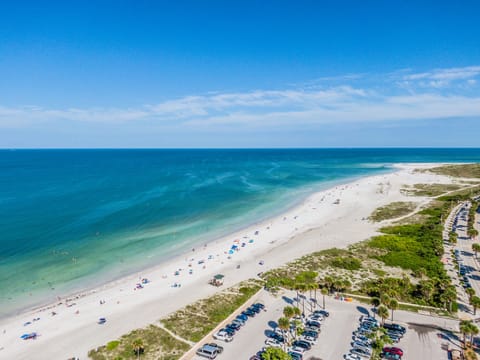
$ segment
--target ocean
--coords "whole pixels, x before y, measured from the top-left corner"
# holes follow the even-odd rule
[[[391,164],[403,162],[480,162],[480,149],[315,149],[183,150],[119,150],[0,150],[0,313],[0,317],[11,315],[25,308],[46,302],[68,293],[95,286],[159,263],[189,249],[280,213],[301,201],[311,193],[356,178],[392,171]]]

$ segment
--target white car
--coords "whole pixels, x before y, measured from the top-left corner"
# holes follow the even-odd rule
[[[317,341],[314,337],[308,336],[302,336],[301,335],[300,340],[302,340],[306,341],[312,345],[316,344],[317,342]]]
[[[219,331],[213,335],[213,337],[214,339],[223,341],[227,342],[231,342],[233,339],[233,337],[226,332],[221,330]]]
[[[282,346],[282,344],[274,339],[269,339],[271,338],[267,339],[266,338],[265,345],[266,345],[270,347],[276,347],[281,348]]]
[[[291,348],[290,351],[295,352],[302,354],[304,354],[306,350],[307,349],[303,349],[305,348],[294,346],[296,347]]]
[[[363,359],[359,356],[351,353],[347,353],[349,354],[344,355],[344,359],[347,360],[361,360]]]

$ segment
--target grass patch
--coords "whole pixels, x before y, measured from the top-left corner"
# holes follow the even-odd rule
[[[425,170],[436,174],[451,176],[453,177],[466,178],[480,178],[480,163],[476,163],[472,164],[468,164],[450,165],[440,166]]]
[[[144,352],[139,358],[146,360],[160,359],[158,360],[175,360],[180,358],[185,352],[189,350],[190,345],[184,342],[180,341],[173,337],[164,330],[155,325],[151,325],[144,329],[138,329],[133,331],[128,334],[124,335],[118,340],[109,342],[106,346],[102,346],[89,352],[88,355],[92,360],[105,360],[138,359],[134,352],[133,343],[138,339],[142,340]]]
[[[399,217],[404,216],[414,211],[416,207],[416,204],[412,202],[395,202],[379,208],[374,211],[369,218],[371,221],[378,222],[385,220],[393,219]]]
[[[112,351],[117,348],[120,343],[120,341],[116,340],[114,341],[110,341],[112,342],[107,343],[106,348],[106,350],[111,351]]]
[[[177,335],[185,339],[195,342],[199,341],[222,321],[228,317],[235,310],[244,303],[262,287],[262,283],[257,280],[250,280],[233,287],[225,290],[208,298],[200,300],[177,311],[161,321],[165,327]]]
[[[452,191],[458,190],[465,187],[465,185],[453,184],[415,184],[411,187],[402,188],[401,192],[406,195],[413,196],[435,197],[446,193]]]
[[[342,268],[348,270],[355,271],[353,270],[358,270],[362,267],[361,264],[362,264],[360,260],[352,256],[347,256],[349,257],[338,257],[334,258],[331,262],[332,267]]]

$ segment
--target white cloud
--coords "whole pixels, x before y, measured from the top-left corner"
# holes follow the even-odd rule
[[[145,122],[162,126],[176,126],[202,129],[219,126],[235,127],[240,126],[253,128],[291,125],[383,121],[396,121],[418,119],[442,119],[456,117],[480,117],[480,95],[462,95],[455,91],[449,91],[451,82],[461,80],[468,83],[470,90],[474,88],[476,81],[475,77],[480,74],[480,65],[464,68],[438,69],[422,73],[413,74],[404,69],[396,74],[407,84],[426,84],[421,91],[402,91],[406,94],[399,94],[395,86],[395,76],[384,76],[390,87],[384,93],[368,88],[363,88],[346,85],[319,89],[310,87],[304,88],[280,90],[256,90],[248,92],[226,93],[213,93],[202,95],[188,96],[159,103],[146,105],[135,108],[87,108],[47,109],[33,106],[17,107],[0,107],[0,127],[19,127],[37,125],[52,122],[93,122],[111,124],[117,124]]]
[[[468,67],[447,68],[441,69],[435,69],[431,71],[420,73],[407,74],[402,76],[403,85],[408,85],[413,86],[415,85],[423,87],[442,88],[450,85],[454,82],[466,82],[471,84],[471,80],[476,81],[473,79],[480,75],[480,66],[470,66]]]

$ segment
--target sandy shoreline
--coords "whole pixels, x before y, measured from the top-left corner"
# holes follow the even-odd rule
[[[408,198],[399,192],[402,186],[415,183],[452,182],[447,177],[423,173],[414,173],[412,169],[434,166],[430,164],[400,164],[395,172],[367,177],[313,194],[300,204],[280,215],[210,243],[155,267],[118,280],[96,289],[67,297],[70,301],[64,299],[44,307],[29,310],[17,316],[0,320],[0,357],[20,359],[34,358],[39,359],[64,359],[75,356],[85,360],[88,350],[112,340],[133,329],[144,326],[193,301],[210,295],[219,290],[207,284],[210,277],[216,273],[225,274],[225,286],[229,286],[310,252],[333,247],[344,247],[374,235],[378,225],[365,220],[377,207]],[[35,340],[25,341],[20,339],[21,334],[36,331],[40,336]],[[96,322],[99,317],[107,317],[107,323],[101,327]],[[143,278],[151,281],[140,288],[136,288]],[[408,197],[409,201],[422,202],[424,198]],[[173,287],[175,283],[182,286]],[[27,321],[32,323],[24,326]],[[238,247],[232,250],[233,245]]]

